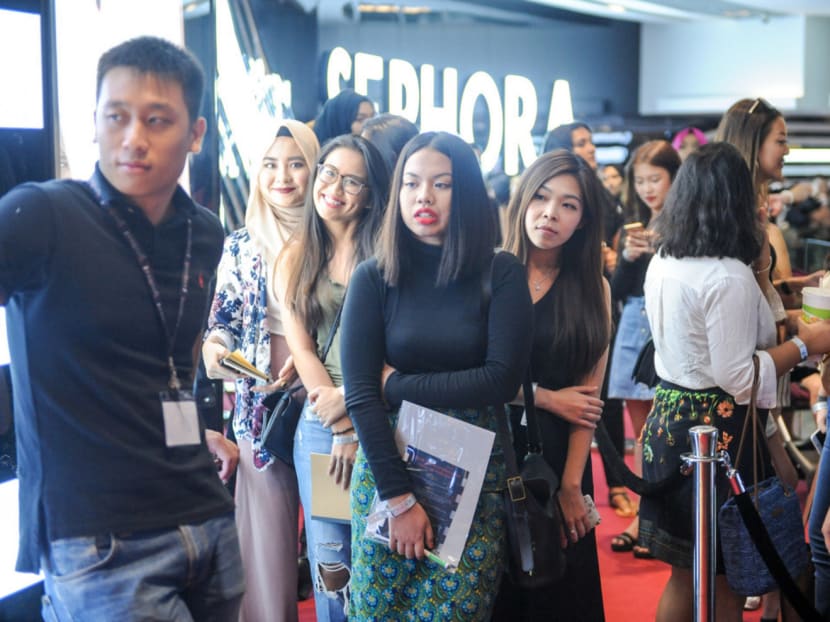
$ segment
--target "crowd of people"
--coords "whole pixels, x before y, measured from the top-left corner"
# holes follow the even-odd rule
[[[301,506],[318,620],[605,620],[595,532],[587,497],[595,494],[590,449],[597,425],[606,425],[617,453],[624,455],[623,411],[635,432],[634,471],[648,481],[664,480],[689,450],[688,428],[705,422],[718,428],[718,446],[735,458],[754,383],[761,412],[787,406],[790,370],[830,351],[830,323],[798,320],[801,288],[819,284],[824,271],[793,277],[785,238],[771,216],[770,183],[782,183],[788,131],[782,114],[762,99],[741,99],[726,112],[711,143],[696,127],[636,146],[625,165],[598,164],[590,126],[576,122],[550,131],[539,156],[495,202],[473,147],[448,132],[422,132],[405,118],[376,114],[371,100],[348,89],[328,101],[313,124],[284,119],[265,134],[248,201],[245,227],[224,237],[219,219],[192,201],[177,183],[189,153],[199,151],[207,123],[198,113],[205,78],[190,53],[158,38],[140,37],[105,52],[98,65],[96,133],[101,156],[91,180],[24,184],[0,198],[0,300],[7,308],[19,458],[21,533],[18,569],[45,574],[44,618],[60,620],[296,620]],[[405,400],[496,433],[505,418],[517,442],[524,434],[521,385],[530,375],[545,459],[558,477],[566,566],[564,578],[541,589],[522,588],[506,577],[505,456],[497,433],[460,561],[449,570],[429,556],[438,536],[394,439],[397,413]],[[657,609],[660,622],[692,619],[692,483],[688,478],[664,495],[643,497],[638,507],[605,459],[610,505],[632,523],[612,541],[612,550],[662,560],[673,569]],[[830,459],[825,448],[809,525],[819,610],[830,613]],[[305,387],[290,460],[277,458],[262,443],[267,395],[298,383]],[[236,383],[230,440],[201,422],[189,386],[198,354],[209,376]],[[312,453],[328,454],[330,478],[351,495],[351,522],[312,517]],[[747,596],[732,592],[718,558],[715,600],[718,620],[740,620]],[[818,427],[825,430],[830,371],[809,371]],[[269,379],[263,382],[228,367],[223,360],[236,350]],[[366,525],[379,511],[388,521],[388,543],[366,536]],[[789,189],[789,204],[820,186]],[[718,480],[718,504],[727,498],[727,484]],[[233,497],[223,485],[236,470]]]

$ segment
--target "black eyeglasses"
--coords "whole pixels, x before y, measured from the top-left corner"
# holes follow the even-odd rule
[[[335,184],[338,180],[338,178],[342,179],[341,186],[346,193],[355,196],[360,194],[366,184],[360,181],[356,178],[348,175],[341,175],[335,167],[327,164],[318,164],[318,178],[326,184]]]

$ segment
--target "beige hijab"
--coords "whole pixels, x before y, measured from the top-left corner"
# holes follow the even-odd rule
[[[246,227],[253,243],[264,259],[267,267],[267,322],[270,333],[284,334],[279,316],[279,303],[273,291],[274,271],[277,258],[284,245],[301,221],[304,203],[286,208],[279,207],[270,202],[266,191],[258,186],[262,163],[260,162],[255,176],[252,181],[246,216]],[[319,144],[314,132],[303,123],[293,120],[281,120],[270,141],[263,151],[263,155],[270,149],[283,127],[296,142],[310,170],[316,165],[319,149]]]

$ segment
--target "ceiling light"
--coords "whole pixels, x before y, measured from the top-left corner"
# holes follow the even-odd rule
[[[432,11],[427,7],[421,6],[402,6],[394,4],[359,4],[358,9],[361,13],[392,14],[418,15],[429,13]]]

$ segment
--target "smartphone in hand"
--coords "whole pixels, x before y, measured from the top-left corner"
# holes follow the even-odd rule
[[[814,446],[820,455],[822,452],[826,437],[826,433],[818,429],[817,429],[811,434],[810,438]]]
[[[583,498],[588,512],[588,519],[590,524],[590,528],[592,529],[601,522],[601,517],[591,496],[586,494]]]

